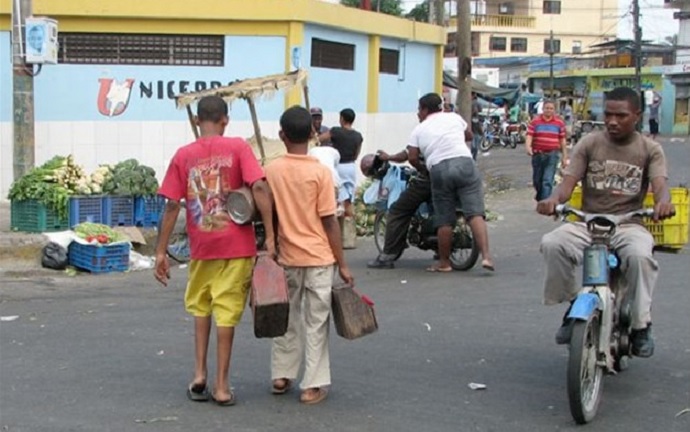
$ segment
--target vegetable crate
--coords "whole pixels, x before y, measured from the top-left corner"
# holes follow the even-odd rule
[[[33,233],[63,231],[69,229],[68,218],[61,218],[53,209],[49,208],[44,204],[36,200],[25,200],[19,201],[11,200],[11,229],[15,231],[31,232]]]
[[[675,250],[682,249],[688,242],[689,231],[688,230],[690,211],[690,205],[689,190],[686,188],[670,188],[671,200],[675,207],[677,213],[674,217],[664,220],[659,223],[655,223],[650,220],[645,220],[644,224],[654,238],[655,243],[657,247],[671,249]],[[582,190],[578,186],[573,192],[569,204],[577,209],[581,208],[582,202]],[[654,207],[654,197],[651,192],[646,195],[644,202],[644,207]]]
[[[154,197],[136,197],[134,203],[134,225],[140,227],[156,227],[158,224],[164,209],[166,201],[164,197],[160,196],[156,196]]]
[[[103,224],[111,226],[134,226],[134,197],[130,196],[108,196],[103,197],[104,213],[104,217]]]
[[[75,242],[71,242],[68,249],[69,264],[80,269],[86,270],[95,274],[99,273],[122,272],[129,270],[130,243],[110,245],[87,245]]]
[[[97,196],[81,196],[77,197],[71,197],[69,203],[69,226],[73,227],[83,222],[100,223],[100,224],[104,223],[105,212],[104,211],[104,202],[103,197]]]

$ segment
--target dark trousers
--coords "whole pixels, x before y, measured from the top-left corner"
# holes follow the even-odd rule
[[[541,201],[550,197],[553,190],[554,179],[560,158],[560,151],[555,150],[548,152],[542,152],[533,154],[532,159],[533,178],[532,179],[536,194],[535,200]]]
[[[390,208],[387,216],[385,237],[384,244],[384,254],[395,256],[403,251],[406,245],[406,240],[410,222],[418,208],[421,204],[431,199],[431,181],[427,178],[417,178],[408,184],[407,188]]]

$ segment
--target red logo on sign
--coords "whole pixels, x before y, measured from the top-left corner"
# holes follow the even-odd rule
[[[100,87],[98,95],[97,104],[99,112],[104,116],[113,117],[122,114],[126,109],[128,105],[133,85],[135,81],[134,79],[127,79],[123,82],[118,82],[113,79],[107,78],[99,79]]]

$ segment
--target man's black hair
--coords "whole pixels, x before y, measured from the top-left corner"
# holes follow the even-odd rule
[[[641,107],[640,97],[636,91],[631,88],[627,87],[617,87],[612,90],[605,95],[605,101],[626,101],[630,103],[631,108],[635,111],[639,111]]]
[[[340,111],[340,115],[342,118],[346,123],[350,124],[354,123],[356,116],[354,110],[350,109],[351,108],[347,108]]]
[[[200,122],[206,122],[219,123],[222,119],[228,115],[228,107],[226,102],[221,97],[215,96],[206,96],[199,101],[197,109],[197,117]]]
[[[303,107],[299,106],[293,106],[285,111],[280,118],[280,123],[281,129],[288,140],[294,144],[302,144],[308,142],[312,131],[312,117],[309,111]]]
[[[429,93],[419,98],[419,107],[423,109],[427,109],[428,113],[434,113],[438,112],[443,111],[443,99],[438,94],[434,93]]]

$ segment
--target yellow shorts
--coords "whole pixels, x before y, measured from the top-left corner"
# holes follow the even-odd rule
[[[189,268],[189,277],[185,297],[185,307],[188,313],[196,317],[207,317],[213,315],[217,326],[224,327],[235,327],[241,320],[249,291],[255,259],[251,258],[239,258],[235,259],[201,260],[191,260]]]

